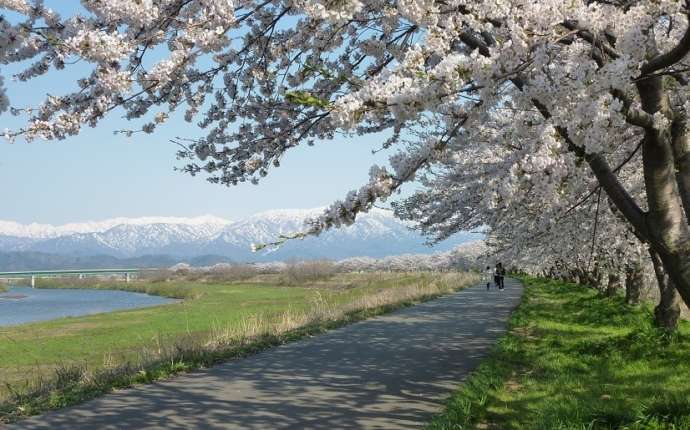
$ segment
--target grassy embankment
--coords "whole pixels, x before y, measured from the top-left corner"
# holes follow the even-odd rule
[[[527,278],[524,300],[510,321],[511,330],[500,342],[495,351],[463,385],[449,401],[446,411],[429,426],[429,430],[476,429],[690,429],[690,323],[682,322],[678,333],[673,335],[657,331],[652,325],[649,306],[634,307],[626,306],[621,298],[605,299],[592,290],[570,284]]]
[[[148,382],[182,372],[253,353],[260,350],[454,291],[477,281],[473,274],[338,274],[317,282],[309,282],[300,286],[278,286],[277,280],[266,276],[235,282],[216,283],[198,282],[74,283],[71,287],[116,288],[186,299],[175,304],[0,328],[0,422],[80,402],[116,388]],[[44,282],[43,287],[56,286]]]

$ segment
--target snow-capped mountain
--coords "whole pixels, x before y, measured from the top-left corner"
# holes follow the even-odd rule
[[[278,249],[257,253],[251,253],[251,244],[272,242],[282,235],[304,230],[304,219],[320,214],[320,209],[305,210],[277,210],[265,212],[234,222],[211,216],[192,218],[149,217],[145,218],[120,218],[97,222],[80,223],[58,226],[38,224],[25,225],[13,222],[0,221],[0,252],[37,252],[76,256],[108,255],[120,258],[131,258],[146,255],[165,255],[187,258],[204,255],[214,255],[226,257],[235,261],[267,261],[316,258],[338,259],[356,256],[382,257],[389,255],[432,252],[446,250],[465,242],[478,239],[477,235],[461,234],[434,248],[424,246],[424,239],[407,224],[395,219],[390,212],[377,209],[363,215],[351,226],[327,232],[318,237],[311,237],[301,240],[290,241]]]
[[[154,224],[162,224],[188,226],[197,228],[201,231],[210,229],[218,231],[232,222],[212,215],[203,216],[186,218],[182,217],[166,217],[114,218],[102,221],[77,223],[71,223],[58,226],[34,223],[28,224],[21,224],[16,222],[0,220],[0,235],[36,239],[42,239],[62,236],[79,233],[95,233],[104,232],[117,226],[142,226]]]

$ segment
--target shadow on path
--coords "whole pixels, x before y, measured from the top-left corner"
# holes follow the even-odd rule
[[[341,328],[316,337],[274,348],[250,357],[177,377],[171,380],[119,391],[81,405],[29,419],[14,425],[11,429],[133,429],[154,428],[179,429],[199,428],[208,429],[402,429],[419,428],[438,412],[446,398],[490,350],[498,337],[505,331],[506,321],[520,299],[522,287],[517,281],[508,280],[504,291],[475,286],[446,297]]]

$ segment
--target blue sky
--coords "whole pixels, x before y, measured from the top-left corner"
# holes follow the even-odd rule
[[[209,214],[235,219],[272,208],[308,208],[326,205],[367,181],[370,164],[386,162],[385,154],[372,155],[371,150],[381,144],[376,137],[339,138],[333,141],[319,142],[316,146],[299,148],[288,154],[279,169],[274,169],[260,185],[243,184],[231,188],[208,183],[201,176],[191,177],[173,170],[182,163],[175,158],[176,146],[168,140],[176,136],[195,138],[202,134],[194,125],[181,121],[170,121],[153,135],[136,134],[130,138],[112,133],[115,129],[136,128],[140,123],[129,124],[116,112],[96,129],[86,128],[80,136],[61,141],[38,141],[27,143],[20,140],[13,144],[0,141],[0,179],[3,201],[0,219],[22,222],[60,223],[103,219],[112,217],[157,215],[176,216],[191,216]],[[15,106],[36,105],[47,93],[60,94],[67,88],[73,88],[75,80],[83,75],[73,69],[39,78],[28,83],[12,82],[11,77],[16,68],[2,68],[0,72],[5,76],[11,103]],[[22,123],[8,113],[0,114],[0,128],[16,128]],[[62,12],[71,7],[62,2],[46,1],[48,5],[58,5]]]
[[[307,208],[326,205],[367,180],[368,167],[374,161],[369,151],[372,146],[367,142],[323,142],[314,147],[299,149],[288,155],[280,168],[274,170],[260,185],[242,184],[235,187],[226,187],[208,183],[201,177],[191,177],[172,170],[179,163],[175,158],[176,146],[167,142],[166,137],[137,136],[130,139],[120,136],[113,136],[111,127],[103,126],[78,137],[58,142],[0,143],[0,180],[2,184],[3,206],[0,219],[25,222],[59,223],[101,219],[119,216],[143,216],[148,215],[189,216],[209,214],[235,219],[263,210],[275,208]],[[183,124],[164,131],[172,135],[193,132]]]

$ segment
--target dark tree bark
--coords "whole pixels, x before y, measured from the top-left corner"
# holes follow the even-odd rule
[[[587,277],[585,272],[580,268],[576,268],[575,271],[575,282],[581,285],[585,285],[587,282]]]
[[[614,297],[619,289],[621,288],[621,281],[620,276],[617,271],[613,271],[608,274],[608,281],[607,286],[605,290],[606,297]]]
[[[625,300],[628,305],[639,305],[641,293],[644,283],[644,275],[640,261],[629,264],[626,268],[626,276],[625,285],[626,293]]]
[[[670,331],[676,331],[680,314],[680,298],[674,285],[672,280],[665,271],[660,259],[658,255],[651,249],[650,253],[654,267],[656,277],[660,292],[660,299],[659,303],[654,309],[654,317],[655,325],[659,328]]]
[[[667,275],[686,303],[690,303],[690,232],[685,216],[687,199],[681,198],[681,191],[685,192],[685,180],[690,167],[690,161],[687,156],[684,133],[671,127],[658,129],[647,126],[643,143],[643,168],[648,207],[645,219],[646,231],[643,235],[658,256]],[[658,65],[643,68],[643,75],[649,74],[636,82],[643,110],[650,115],[661,113],[669,119],[673,119],[674,114],[664,87],[663,76],[652,75]],[[663,56],[657,56],[650,64],[658,63]],[[690,30],[685,35],[690,35]]]
[[[686,117],[689,112],[683,112],[675,115],[671,130],[672,136],[672,146],[676,170],[676,177],[679,191],[685,212],[686,218],[686,222],[690,224],[690,137],[687,128],[687,121]]]
[[[596,263],[594,269],[591,274],[591,284],[594,288],[603,293],[605,289],[604,278],[604,274],[600,267],[598,263]]]

